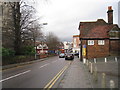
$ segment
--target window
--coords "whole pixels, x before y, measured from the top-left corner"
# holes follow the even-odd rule
[[[94,45],[94,40],[88,40],[88,45]]]
[[[103,40],[98,40],[98,45],[104,45],[105,43],[105,41]]]

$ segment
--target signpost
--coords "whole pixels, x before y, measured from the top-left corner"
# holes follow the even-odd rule
[[[84,65],[86,62],[86,45],[83,45],[82,51],[83,61]]]

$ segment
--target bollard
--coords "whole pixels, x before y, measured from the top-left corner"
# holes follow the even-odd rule
[[[83,58],[83,64],[87,63],[86,62],[86,58]]]
[[[94,81],[97,82],[98,80],[98,78],[97,67],[95,67],[94,72]]]
[[[96,58],[94,58],[94,63],[96,63]]]
[[[117,62],[117,57],[115,57],[115,62]]]
[[[91,62],[89,62],[89,67],[88,65],[89,71],[90,73],[90,68]]]
[[[110,86],[111,90],[114,88],[115,88],[115,82],[112,80],[110,80]]]
[[[106,88],[106,74],[104,73],[102,73],[102,84],[101,82],[102,86],[101,84],[102,88]]]
[[[87,58],[85,64],[87,65]]]
[[[87,61],[87,67],[88,65],[88,59]]]
[[[93,64],[91,62],[90,69],[91,75],[93,72]]]
[[[105,64],[107,62],[107,58],[105,58]]]

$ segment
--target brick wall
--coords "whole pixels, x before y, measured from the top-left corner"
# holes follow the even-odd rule
[[[116,54],[119,52],[120,54],[120,40],[110,40],[110,52],[111,56],[113,53]]]
[[[82,45],[86,44],[87,46],[86,52],[87,52],[86,58],[90,59],[91,58],[97,58],[102,57],[109,56],[109,40],[105,40],[105,45],[98,45],[98,40],[94,40],[94,45],[89,45],[87,44],[87,40],[83,40],[82,43]]]

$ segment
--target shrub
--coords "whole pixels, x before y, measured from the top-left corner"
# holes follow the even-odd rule
[[[15,51],[11,49],[9,49],[2,47],[2,55],[3,57],[8,56],[14,56],[15,55]]]
[[[21,51],[23,55],[34,55],[35,54],[35,50],[33,46],[26,46],[21,49],[23,51]]]

